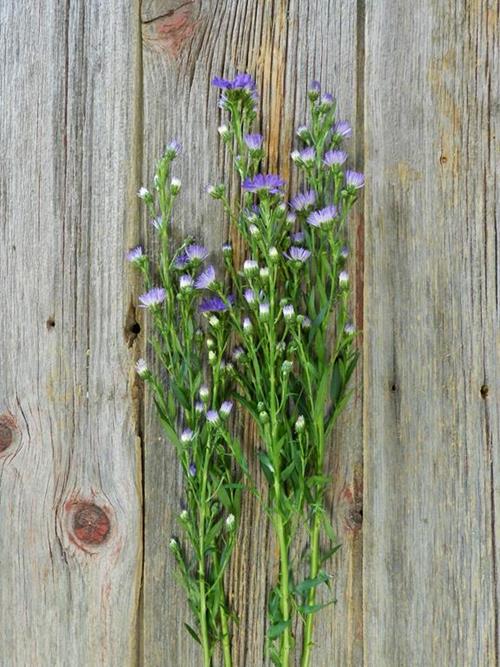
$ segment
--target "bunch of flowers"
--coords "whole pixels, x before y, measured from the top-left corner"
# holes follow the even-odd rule
[[[221,642],[226,667],[231,665],[229,614],[224,589],[224,576],[234,545],[240,510],[241,485],[235,476],[232,451],[239,451],[229,432],[229,421],[234,403],[228,399],[231,389],[232,365],[227,358],[230,330],[230,323],[227,312],[232,296],[213,297],[210,290],[216,289],[222,294],[214,267],[206,264],[209,252],[189,238],[173,251],[171,228],[174,203],[181,189],[180,181],[170,175],[172,163],[180,151],[179,143],[172,142],[157,165],[153,192],[141,187],[138,194],[144,201],[159,239],[159,259],[155,267],[139,245],[128,253],[128,260],[141,271],[147,291],[139,297],[139,305],[150,312],[153,330],[152,343],[159,369],[156,373],[140,358],[136,365],[137,373],[150,387],[161,423],[171,444],[175,447],[185,480],[185,496],[178,519],[184,539],[171,538],[170,543],[197,627],[185,626],[192,637],[202,646],[204,665],[210,665],[216,643]]]
[[[161,210],[160,294],[151,290],[140,299],[151,309],[159,338],[154,347],[169,377],[167,394],[158,380],[138,370],[152,384],[159,413],[170,439],[177,446],[188,484],[188,507],[200,505],[199,493],[214,499],[217,509],[213,525],[219,526],[221,506],[237,518],[241,486],[234,477],[233,463],[256,489],[237,439],[214,409],[221,397],[229,395],[254,418],[260,440],[254,452],[267,482],[267,494],[261,498],[274,530],[279,548],[279,578],[268,600],[268,653],[275,665],[289,666],[294,648],[292,625],[297,614],[303,622],[301,667],[311,665],[314,615],[325,605],[316,601],[317,588],[331,579],[324,566],[338,547],[325,507],[325,495],[330,479],[324,463],[331,430],[350,396],[348,385],[356,364],[355,330],[349,318],[350,281],[346,268],[348,253],[344,238],[349,213],[364,183],[363,174],[344,168],[348,158],[342,143],[352,134],[348,122],[336,119],[336,101],[314,81],[309,91],[311,122],[297,130],[300,146],[290,156],[300,172],[301,190],[289,199],[282,177],[261,170],[265,158],[263,137],[251,131],[256,115],[256,87],[249,74],[238,74],[234,80],[215,78],[212,83],[222,90],[219,105],[228,115],[228,121],[218,131],[231,154],[241,185],[240,197],[230,197],[224,184],[211,185],[207,192],[220,203],[245,244],[246,256],[241,266],[235,266],[229,244],[222,249],[227,279],[218,281],[213,266],[201,269],[205,251],[188,240],[172,258],[167,252],[168,228],[176,187],[167,184],[159,167],[156,178]],[[214,535],[213,563],[198,569],[197,578],[186,573],[186,580],[198,586],[193,609],[202,620],[200,582],[210,575],[224,600],[221,567],[227,563],[234,534],[220,529]],[[208,366],[212,371],[211,410],[195,402],[203,371],[201,340],[209,336]],[[299,578],[290,554],[299,528],[305,524],[309,533],[306,578]],[[225,603],[210,620],[211,638],[228,637]],[[197,336],[193,323],[196,301],[198,310],[207,315],[207,332]],[[190,532],[206,531],[207,516],[190,512]],[[185,447],[175,427],[180,407],[189,433]],[[140,254],[132,259],[141,268],[150,287],[149,262]],[[140,191],[153,216],[157,215],[151,193]],[[199,542],[189,534],[193,548],[206,564]],[[188,572],[178,546],[174,547],[182,569]],[[224,359],[230,340],[234,341],[230,361]],[[322,533],[331,545],[326,551],[320,548]],[[218,495],[219,485],[227,496],[224,502]],[[169,149],[161,164],[170,165]],[[199,478],[209,480],[208,484],[191,483]],[[199,458],[208,449],[211,453],[205,461]],[[216,627],[226,616],[226,627]],[[194,462],[196,475],[189,474]],[[232,294],[224,288],[229,281]]]

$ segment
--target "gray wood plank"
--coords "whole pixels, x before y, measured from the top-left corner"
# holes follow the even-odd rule
[[[2,160],[0,166],[0,276],[2,287],[2,343],[0,347],[0,553],[2,583],[0,589],[0,663],[6,667],[128,665],[134,661],[142,541],[137,426],[132,392],[134,388],[130,354],[124,330],[130,295],[123,255],[135,216],[134,89],[138,63],[137,7],[122,2],[21,3],[6,1],[0,5],[0,79]]]
[[[498,547],[495,536],[498,529],[499,386],[498,241],[496,218],[499,139],[497,135],[499,110],[498,43],[499,13],[498,2],[420,2],[413,9],[393,0],[367,3],[365,93],[367,191],[366,196],[365,351],[365,475],[364,556],[365,664],[371,666],[498,665]]]
[[[211,76],[248,70],[257,77],[264,120],[262,127],[269,144],[269,167],[289,176],[289,156],[294,130],[305,118],[305,100],[308,82],[316,77],[337,94],[342,114],[357,124],[362,117],[362,99],[359,95],[356,53],[358,34],[356,3],[328,0],[313,5],[292,0],[187,3],[143,2],[144,72],[144,178],[151,178],[155,160],[171,137],[180,140],[186,148],[176,171],[184,184],[176,218],[179,238],[192,232],[215,252],[228,237],[227,222],[222,219],[217,204],[203,194],[203,187],[228,173],[228,164],[218,140],[216,128],[220,121],[216,92],[210,87]],[[182,627],[187,615],[183,593],[173,581],[173,564],[166,547],[169,534],[176,531],[175,520],[181,494],[181,481],[173,452],[159,431],[150,400],[145,403],[144,457],[145,501],[145,563],[142,661],[149,667],[171,664],[184,667],[200,664],[198,650]],[[330,460],[332,475],[332,515],[344,546],[331,567],[335,575],[334,588],[338,603],[319,614],[316,635],[318,646],[313,663],[319,667],[362,664],[361,553],[360,511],[362,488],[361,391],[335,436]],[[230,598],[241,620],[235,631],[234,664],[247,667],[267,664],[263,653],[266,595],[276,573],[275,546],[262,511],[251,498],[246,500],[243,513],[243,524],[228,583]],[[358,257],[357,322],[362,326],[362,217],[353,218],[350,233]],[[245,448],[249,451],[256,445],[249,421],[242,420]],[[354,146],[357,160],[362,160],[362,145]]]

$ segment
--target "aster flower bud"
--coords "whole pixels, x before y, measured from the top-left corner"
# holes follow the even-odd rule
[[[270,275],[269,268],[267,267],[262,267],[259,271],[259,275],[262,280],[268,280]]]
[[[307,330],[310,329],[312,323],[309,317],[304,317],[302,323],[301,321],[301,326],[303,330]]]
[[[177,540],[173,537],[172,537],[169,542],[169,547],[172,552],[177,553],[179,549],[179,544]]]
[[[218,184],[216,185],[211,185],[207,186],[206,190],[209,195],[214,199],[219,200],[223,198],[225,194],[225,188],[224,184]]]
[[[269,422],[269,416],[267,412],[266,411],[263,411],[259,412],[259,419],[263,425]]]
[[[204,412],[204,406],[202,402],[200,401],[196,401],[194,406],[195,408],[195,412],[198,414],[200,414]]]
[[[137,373],[141,379],[145,379],[149,374],[150,373],[146,362],[143,358],[140,358],[136,363],[135,368]]]
[[[304,431],[305,427],[305,420],[303,415],[299,415],[295,423],[295,429],[297,433],[301,433]]]
[[[165,152],[165,157],[170,160],[172,160],[176,158],[182,149],[181,145],[178,141],[174,140],[167,145]]]
[[[193,440],[194,434],[192,430],[188,428],[187,428],[183,430],[181,434],[180,439],[182,443],[187,443]]]
[[[232,353],[232,358],[235,362],[239,360],[245,355],[245,350],[241,347],[239,346],[235,348],[234,349]]]
[[[175,196],[180,192],[181,186],[181,182],[179,178],[175,177],[171,179],[171,181],[170,190],[172,195]]]
[[[257,405],[257,411],[260,412],[264,411],[265,409],[265,404],[261,401],[259,401]]]
[[[244,262],[243,268],[245,275],[250,276],[255,275],[258,271],[259,267],[257,261],[250,259],[248,259],[244,261]]]
[[[207,422],[208,422],[212,425],[218,425],[220,421],[219,415],[217,411],[215,410],[211,410],[207,411],[206,416]]]
[[[219,411],[220,417],[225,418],[229,417],[233,407],[233,403],[230,401],[224,401],[221,405]]]
[[[296,132],[298,137],[304,141],[308,141],[310,138],[310,131],[308,127],[304,125],[298,127]]]
[[[138,192],[137,196],[147,203],[153,203],[153,199],[152,195],[149,190],[145,187],[141,187]]]
[[[332,107],[334,103],[334,99],[333,97],[330,93],[326,93],[321,96],[320,105],[320,110],[325,111],[326,111]]]
[[[340,254],[343,259],[345,259],[347,258],[349,254],[349,250],[347,246],[343,246],[341,249]]]
[[[243,320],[243,328],[245,332],[249,333],[252,331],[253,327],[252,323],[249,317],[245,317]]]
[[[218,317],[214,315],[210,316],[208,321],[210,326],[215,329],[219,327],[220,323],[220,321]]]
[[[222,246],[222,252],[224,257],[226,258],[230,258],[232,255],[232,247],[231,245],[227,243]]]
[[[254,238],[259,238],[261,234],[259,229],[256,225],[252,224],[249,227],[249,231],[250,235]]]
[[[210,350],[212,350],[215,348],[216,344],[214,339],[210,337],[208,337],[206,341],[207,348]]]
[[[287,375],[291,372],[293,365],[291,361],[287,360],[286,360],[282,362],[281,370],[283,375]]]
[[[200,398],[203,402],[203,403],[207,403],[209,399],[210,395],[210,393],[209,389],[207,385],[202,385],[199,390],[199,394]]]
[[[180,276],[179,281],[179,285],[181,290],[184,291],[192,291],[194,283],[193,277],[188,274],[184,274]]]
[[[197,472],[197,468],[194,462],[192,462],[189,464],[188,471],[189,476],[193,478],[196,477]]]
[[[349,283],[349,276],[347,271],[344,270],[339,273],[339,285],[342,287],[347,287]]]
[[[286,343],[283,341],[281,341],[277,344],[276,348],[279,354],[283,354],[285,352],[286,348]]]
[[[209,365],[214,366],[217,360],[217,356],[215,352],[212,350],[210,350],[208,354],[208,361]]]
[[[234,529],[235,525],[235,517],[233,514],[229,514],[226,519],[225,521],[226,529],[230,531]]]
[[[319,97],[321,89],[321,85],[320,84],[317,80],[313,80],[310,85],[308,93],[309,100],[312,102],[316,101]]]
[[[345,325],[344,330],[345,334],[349,336],[350,336],[354,335],[356,331],[355,326],[351,323],[349,323]]]
[[[279,253],[276,247],[274,246],[273,246],[269,248],[269,257],[271,261],[276,262],[279,258]]]
[[[218,132],[220,136],[223,140],[226,140],[230,138],[231,134],[229,129],[227,125],[224,124],[218,127]]]
[[[291,321],[294,319],[295,313],[294,307],[292,304],[288,304],[283,306],[283,315],[286,321]]]
[[[184,523],[186,523],[189,517],[189,515],[186,509],[185,509],[183,510],[182,510],[179,516],[180,520]]]
[[[270,308],[269,303],[265,302],[259,304],[259,315],[262,320],[267,320],[269,317]]]

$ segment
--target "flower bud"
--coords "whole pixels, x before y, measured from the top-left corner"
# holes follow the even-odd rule
[[[145,379],[149,374],[149,370],[146,361],[142,358],[140,358],[136,363],[135,368],[137,373],[141,379]]]
[[[287,375],[291,372],[293,365],[291,361],[287,360],[286,360],[282,362],[281,370],[283,375]]]
[[[230,258],[232,255],[232,247],[231,245],[227,243],[222,246],[222,252],[224,257],[226,258]]]
[[[179,178],[175,177],[171,179],[171,193],[174,197],[175,196],[180,192],[181,186],[181,182]]]
[[[202,385],[199,390],[199,394],[200,398],[203,402],[204,403],[208,402],[210,396],[210,392],[208,386],[206,385]]]
[[[272,262],[274,262],[278,261],[279,257],[279,253],[276,247],[273,246],[269,248],[269,257]]]
[[[225,522],[226,528],[230,531],[234,529],[235,525],[235,517],[233,514],[229,514],[226,519]]]
[[[283,315],[286,321],[291,321],[293,320],[295,315],[294,307],[292,304],[288,304],[283,306]]]
[[[206,340],[207,349],[210,350],[216,349],[215,348],[216,344],[214,339],[210,337]]]
[[[260,303],[259,306],[259,315],[262,320],[267,320],[269,317],[270,308],[269,303],[265,302],[266,303]]]
[[[259,418],[262,424],[265,424],[269,422],[269,416],[267,412],[265,411],[261,411],[259,414]]]
[[[270,275],[269,268],[267,267],[262,267],[259,271],[259,275],[262,280],[268,280]]]
[[[170,540],[169,545],[170,550],[175,553],[178,552],[179,548],[179,544],[175,538],[173,536]]]
[[[339,285],[344,288],[348,286],[349,282],[349,279],[348,272],[344,270],[339,273]]]
[[[252,331],[253,327],[251,320],[247,317],[246,316],[243,320],[243,328],[245,332],[249,333]]]
[[[187,443],[193,440],[194,434],[192,430],[188,428],[187,428],[183,430],[181,434],[180,439],[182,443]]]
[[[182,510],[179,516],[180,520],[184,523],[186,523],[189,517],[189,515],[186,509],[185,509],[183,510]]]
[[[224,184],[219,184],[215,185],[209,185],[206,190],[209,195],[215,200],[219,200],[223,198],[225,194],[225,188]]]
[[[227,125],[224,124],[218,127],[218,132],[222,139],[226,140],[230,138],[230,131]]]
[[[345,334],[350,336],[354,335],[356,331],[355,326],[351,323],[349,323],[345,325],[344,330]]]
[[[208,354],[208,361],[209,365],[213,366],[215,365],[217,360],[217,356],[215,352],[212,350],[210,350]]]
[[[297,433],[301,433],[304,431],[305,427],[305,420],[303,415],[300,415],[297,419],[295,425],[295,429]]]
[[[259,238],[261,234],[259,229],[256,225],[252,224],[249,227],[249,231],[250,235],[254,238]]]
[[[213,315],[209,317],[209,323],[212,328],[218,328],[220,324],[220,322],[219,318],[214,315]]]
[[[208,410],[206,414],[206,418],[209,423],[213,425],[218,425],[220,420],[218,412],[214,410]]]
[[[245,275],[250,276],[254,275],[258,272],[259,266],[258,268],[258,264],[255,260],[249,259],[244,261],[244,262],[243,268]]]

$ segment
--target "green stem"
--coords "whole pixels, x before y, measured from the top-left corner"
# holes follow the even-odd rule
[[[289,569],[288,554],[288,548],[285,524],[281,515],[276,513],[275,518],[275,522],[280,554],[280,607],[283,622],[287,622],[288,624],[281,636],[280,649],[280,661],[281,667],[288,667],[290,658],[291,643],[290,610]]]
[[[204,667],[211,667],[211,649],[207,623],[207,612],[206,599],[207,595],[206,586],[205,540],[205,523],[206,493],[208,465],[210,454],[210,436],[206,446],[204,462],[202,473],[202,483],[200,495],[198,536],[199,538],[199,559],[198,570],[199,584],[200,606],[200,626],[201,642],[203,653]]]
[[[220,621],[222,633],[222,646],[224,663],[224,667],[232,667],[232,661],[231,652],[230,639],[227,614],[224,608],[223,604],[220,604]],[[221,599],[224,600],[223,579],[219,583]]]
[[[320,561],[320,544],[321,510],[323,492],[321,488],[317,490],[316,507],[311,520],[310,535],[309,566],[309,578],[314,579],[318,576]],[[301,660],[300,667],[309,667],[313,642],[313,631],[314,613],[307,614],[304,628]],[[323,471],[325,442],[324,424],[322,420],[319,420],[316,426],[317,440],[317,453],[315,474],[321,476]],[[307,601],[307,606],[314,606],[316,599],[316,586],[308,590]]]
[[[310,565],[309,578],[313,579],[317,577],[319,572],[319,543],[321,518],[319,513],[315,513],[312,520],[312,528],[310,534]],[[301,659],[300,663],[301,667],[309,667],[310,663],[312,649],[314,645],[313,638],[313,628],[314,614],[310,613],[306,617],[304,629]],[[307,600],[307,605],[315,605],[316,587],[309,589]]]

